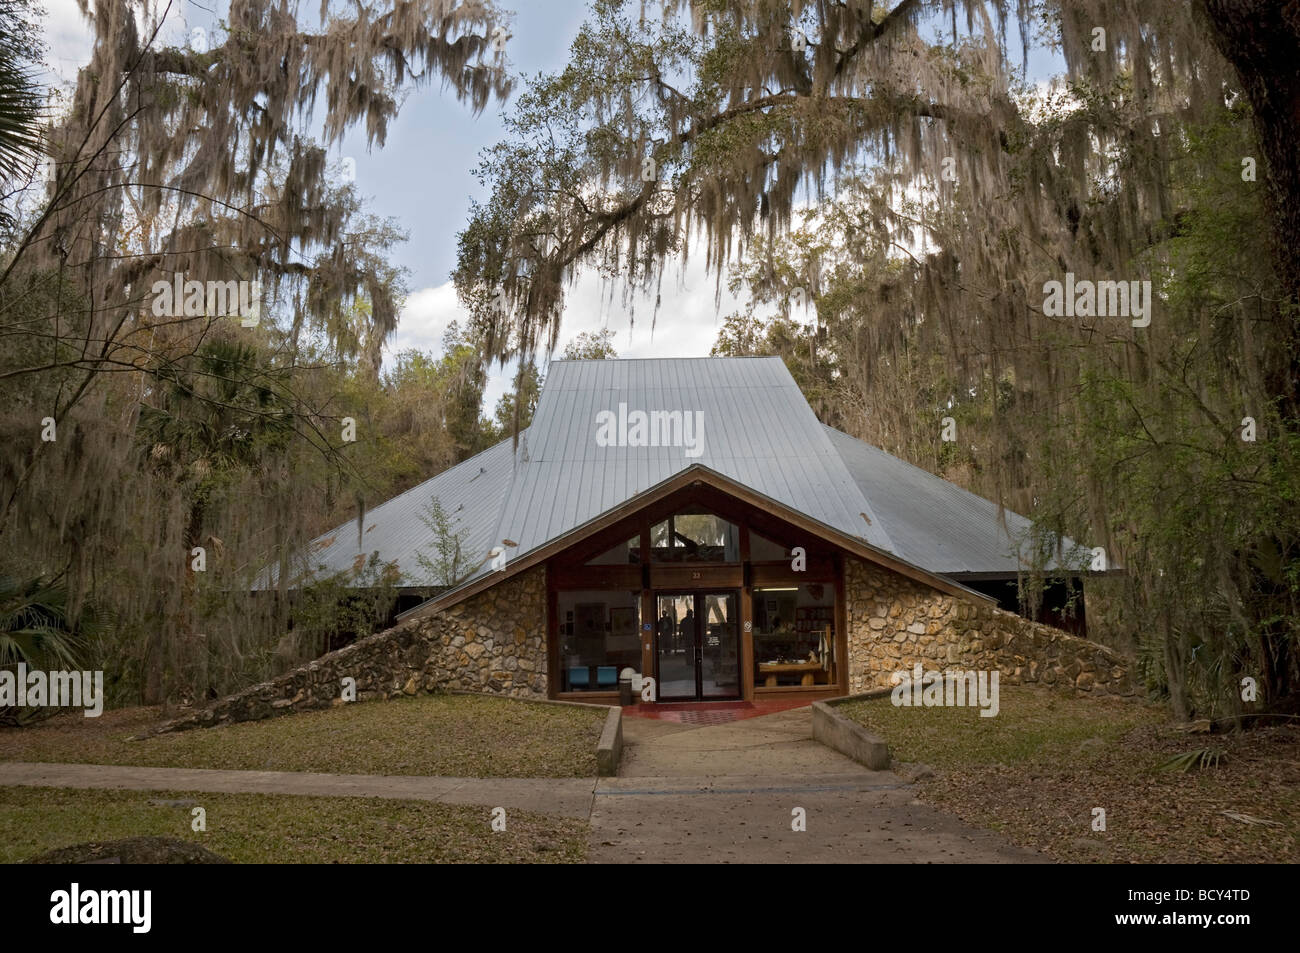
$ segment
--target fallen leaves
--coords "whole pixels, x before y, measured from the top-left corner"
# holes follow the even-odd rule
[[[1187,733],[1159,707],[1104,698],[1069,697],[1048,689],[1003,685],[999,717],[981,720],[975,708],[896,709],[886,698],[841,709],[886,738],[897,761],[935,765],[935,777],[917,782],[918,796],[980,826],[1002,831],[1016,843],[1070,862],[1295,863],[1300,856],[1300,727],[1284,724],[1215,736],[1217,759],[1206,758],[1207,771],[1159,771],[1161,764],[1180,758],[1201,764],[1204,749],[1187,752]],[[1106,831],[1092,831],[1093,808],[1106,811]]]

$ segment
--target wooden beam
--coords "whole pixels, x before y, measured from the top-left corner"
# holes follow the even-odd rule
[[[560,641],[558,629],[558,606],[556,593],[549,583],[549,573],[547,573],[548,579],[548,584],[546,588],[547,608],[547,632],[548,688],[548,697],[556,699],[560,686],[560,673],[559,650]]]
[[[685,563],[687,564],[651,564],[651,584],[653,589],[672,589],[687,590],[710,589],[739,589],[743,583],[743,571],[740,565],[723,566]]]
[[[848,678],[847,588],[846,581],[846,565],[844,560],[837,556],[835,560],[836,567],[835,580],[835,673],[838,686],[842,694],[849,694]]]
[[[555,539],[507,565],[505,571],[486,574],[472,582],[398,616],[399,623],[419,618],[459,603],[502,581],[541,563],[601,530],[606,529],[642,509],[653,506],[671,511],[676,503],[669,498],[683,490],[708,486],[732,496],[762,511],[770,513],[809,533],[811,537],[827,541],[847,552],[942,592],[965,599],[996,604],[996,600],[909,563],[866,542],[824,525],[727,477],[699,465],[693,465],[631,500]]]
[[[808,568],[804,571],[793,571],[788,563],[756,563],[751,565],[751,581],[755,588],[774,585],[794,585],[809,582],[831,582],[836,578],[833,558],[808,559]]]
[[[642,574],[640,566],[553,566],[550,574],[553,579],[551,588],[555,590],[566,589],[615,589],[638,590],[642,588]]]
[[[650,546],[649,520],[643,511],[639,516],[640,550],[642,581],[642,625],[639,634],[642,647],[642,659],[641,674],[646,675],[657,677],[655,653],[655,637],[657,629],[657,614],[652,593],[649,587]],[[650,627],[646,628],[647,621]]]

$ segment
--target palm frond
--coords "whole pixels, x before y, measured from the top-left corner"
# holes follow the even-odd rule
[[[1219,748],[1203,748],[1182,753],[1170,758],[1160,765],[1160,769],[1188,773],[1194,770],[1205,770],[1217,766],[1227,759],[1226,751]]]

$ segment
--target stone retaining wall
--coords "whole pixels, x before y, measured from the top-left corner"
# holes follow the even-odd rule
[[[546,584],[544,567],[537,567],[499,584],[450,609],[368,637],[296,669],[164,725],[159,732],[253,720],[342,704],[343,678],[354,678],[357,701],[443,690],[459,690],[529,698],[547,698]],[[849,681],[851,694],[890,685],[891,675],[920,663],[925,669],[998,670],[1007,683],[1065,684],[1093,693],[1133,695],[1128,661],[1108,648],[984,603],[945,594],[884,568],[851,557],[845,560]]]
[[[1107,647],[986,604],[941,593],[884,568],[856,559],[845,559],[850,693],[888,686],[893,673],[910,670],[918,662],[927,670],[999,671],[1001,679],[1010,684],[1034,683],[1071,685],[1081,691],[1104,694],[1133,695],[1129,661]]]
[[[291,671],[166,724],[158,731],[170,731],[260,719],[303,710],[326,708],[342,704],[343,678],[355,678],[356,701],[372,700],[433,691],[460,690],[529,698],[547,698],[546,587],[544,567],[538,567],[505,581],[445,611],[370,636]]]

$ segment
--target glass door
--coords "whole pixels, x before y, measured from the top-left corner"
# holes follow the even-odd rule
[[[740,696],[738,596],[733,591],[710,593],[659,593],[656,597],[656,650],[658,699],[664,701],[681,701],[736,698]]]
[[[702,593],[697,595],[701,645],[699,660],[699,681],[701,697],[707,699],[739,698],[741,694],[739,652],[739,616],[737,595],[733,592],[719,593]]]

